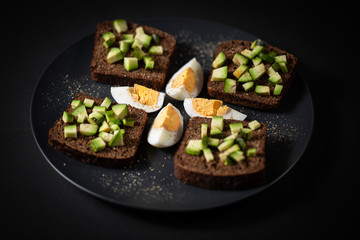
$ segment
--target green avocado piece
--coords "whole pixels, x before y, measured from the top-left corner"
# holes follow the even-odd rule
[[[237,81],[229,78],[228,77],[225,81],[224,89],[225,93],[229,93],[232,94],[236,92],[236,87]]]
[[[249,72],[251,76],[254,81],[258,79],[266,72],[266,68],[264,64],[262,63],[254,67],[249,69]]]
[[[224,125],[224,121],[222,116],[213,116],[211,122],[211,129],[217,129],[221,131],[223,131]]]
[[[107,62],[111,64],[118,61],[122,60],[124,57],[124,55],[120,48],[116,48],[114,47],[112,48],[111,48],[107,55]]]
[[[239,65],[243,65],[241,64],[247,65],[249,60],[249,59],[238,53],[234,53],[236,54],[234,55],[232,60],[234,64]]]
[[[125,118],[128,114],[128,108],[127,104],[116,104],[111,107],[115,114],[117,119],[121,119]]]
[[[228,140],[223,142],[218,146],[218,150],[222,152],[226,150],[231,147],[234,143],[234,139],[230,139],[232,140]]]
[[[215,138],[208,138],[208,146],[213,148],[217,148],[219,144],[220,140],[221,139]]]
[[[125,145],[124,142],[124,136],[123,138],[125,131],[122,130],[124,129],[119,129],[121,130],[115,130],[113,136],[114,137],[110,140],[109,145],[111,147],[119,146],[123,146]]]
[[[249,72],[250,71],[246,71],[246,72],[242,74],[238,80],[238,82],[245,83],[245,82],[249,82],[253,80]]]
[[[124,60],[124,67],[127,71],[131,71],[138,68],[138,59],[135,57],[125,57]]]
[[[143,60],[144,60],[145,65],[145,69],[152,69],[154,68],[154,64],[155,62],[152,58],[148,56],[144,56]]]
[[[196,140],[194,139],[190,139],[188,143],[185,150],[187,154],[199,156],[201,154],[202,148],[201,144],[201,140],[197,139]]]
[[[115,29],[118,33],[125,32],[129,29],[128,28],[127,21],[124,19],[116,19],[115,21],[114,19],[113,25]]]
[[[94,106],[92,110],[92,112],[97,112],[103,115],[105,115],[106,111],[106,106]]]
[[[151,47],[150,46],[149,52],[148,50],[149,55],[162,55],[163,53],[163,47],[160,45],[155,45]]]
[[[77,138],[77,128],[76,124],[72,125],[69,125],[64,127],[64,137],[67,138]]]
[[[101,124],[101,126],[99,128],[99,132],[110,132],[111,130],[109,123],[107,121],[103,121]],[[96,126],[98,125],[93,125]]]
[[[243,64],[239,66],[233,73],[233,74],[238,80],[241,76],[241,75],[247,71],[249,67],[246,65]]]
[[[280,95],[283,88],[283,86],[278,84],[276,84],[273,92],[273,95]]]
[[[253,135],[253,130],[249,128],[243,128],[241,132],[241,135],[243,139],[247,141],[251,139]]]
[[[104,120],[104,116],[101,113],[94,111],[90,114],[89,115],[88,119],[89,123],[96,125],[100,125]]]
[[[204,123],[202,123],[201,126],[201,137],[204,138],[202,137],[207,136],[208,128],[208,124]]]
[[[250,129],[255,130],[261,127],[261,124],[256,120],[254,120],[250,122],[249,121],[248,125]]]
[[[104,149],[105,149],[106,145],[106,144],[102,138],[100,137],[96,137],[98,138],[93,139],[90,144],[91,149],[92,148],[94,152],[98,152]]]
[[[243,124],[242,122],[238,122],[236,123],[231,123],[230,122],[229,127],[231,131],[231,133],[240,133],[242,128],[243,128]]]
[[[237,139],[235,140],[242,150],[245,148],[246,143],[244,139],[240,137],[237,137],[239,138],[235,138]]]
[[[84,102],[85,107],[92,108],[94,104],[94,100],[93,99],[85,98],[83,104]]]
[[[107,122],[111,122],[115,120],[116,118],[115,112],[112,110],[108,110],[110,111],[106,111],[105,114],[106,120]]]
[[[72,109],[76,109],[78,107],[82,105],[82,101],[80,100],[79,100],[76,99],[72,101],[71,104]]]
[[[135,37],[135,39],[139,39],[141,41],[142,45],[144,48],[148,48],[150,45],[152,39],[153,38],[145,33],[141,33],[143,34],[137,34]]]
[[[103,45],[107,48],[108,48],[115,42],[116,38],[113,32],[107,32],[102,35],[102,36],[104,40]]]
[[[100,132],[99,135],[99,137],[103,139],[104,141],[108,143],[109,142],[110,142],[113,137],[113,134],[106,132]]]
[[[271,84],[275,85],[279,83],[282,83],[282,79],[281,75],[277,72],[273,73],[271,73],[271,75],[268,79],[268,80]],[[271,68],[272,67],[268,68],[271,69]]]
[[[248,82],[247,82],[243,84],[242,85],[243,89],[247,92],[248,91],[253,87],[254,83],[255,82],[250,81]]]
[[[124,40],[120,40],[119,43],[119,47],[122,53],[127,53],[130,47],[130,45],[129,41]]]
[[[257,93],[259,95],[270,95],[270,90],[269,86],[259,85],[258,84],[255,88],[255,93]]]
[[[133,127],[134,126],[134,122],[135,122],[133,118],[124,118],[123,117],[122,122],[124,126]]]
[[[105,106],[107,110],[109,108],[111,104],[111,100],[107,97],[105,97],[105,98],[101,104],[100,106]]]
[[[225,81],[226,77],[227,79],[227,75],[228,67],[226,66],[222,66],[224,67],[217,68],[212,71],[212,75],[210,80],[213,81]]]
[[[256,155],[256,148],[249,148],[247,151],[247,157],[255,157]]]
[[[231,153],[226,157],[237,162],[239,162],[245,159],[245,157],[242,151],[238,150],[240,151],[236,151]]]
[[[72,113],[72,115],[78,117],[79,114],[85,115],[86,117],[88,116],[86,108],[84,104],[82,105],[81,105],[75,109]]]
[[[220,52],[214,60],[212,64],[213,69],[214,68],[218,68],[220,67],[225,63],[226,59],[225,54],[222,52]]]
[[[72,114],[65,111],[64,110],[62,118],[65,124],[66,123],[72,123],[74,119],[74,116]]]
[[[86,136],[92,136],[96,134],[98,130],[98,125],[91,124],[87,124],[83,123],[81,124],[80,125],[80,131],[81,135]]]
[[[207,162],[213,161],[214,159],[214,157],[210,149],[208,148],[204,148],[203,150],[204,156]]]

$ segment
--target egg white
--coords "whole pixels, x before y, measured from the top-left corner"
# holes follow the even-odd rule
[[[213,116],[205,116],[199,113],[193,108],[193,103],[192,105],[193,98],[185,98],[183,105],[186,112],[190,117],[200,116],[201,117],[207,117],[211,118]],[[248,116],[238,111],[231,108],[230,108],[229,112],[223,115],[222,117],[225,119],[233,119],[243,121]]]
[[[133,93],[133,87],[123,86],[121,87],[111,87],[111,92],[112,96],[117,103],[122,104],[128,104],[134,107],[139,108],[144,110],[148,113],[154,112],[160,110],[163,105],[165,97],[165,93],[161,92],[159,92],[158,103],[152,106],[148,105],[145,105],[139,102],[135,101],[131,94],[132,91]]]
[[[202,67],[196,59],[197,58],[192,58],[192,59],[180,68],[170,79],[166,86],[165,90],[167,95],[174,99],[182,101],[186,98],[192,98],[198,96],[202,89],[204,81],[204,76]],[[173,80],[183,71],[187,68],[191,68],[194,71],[195,75],[195,80],[196,82],[194,91],[192,92],[187,91],[184,85],[183,85],[178,88],[173,88],[172,85]]]
[[[174,106],[170,103],[167,105],[171,105],[176,111],[180,118],[181,122],[179,128],[175,131],[169,131],[163,127],[159,128],[154,128],[153,126],[156,119],[165,108],[165,107],[160,111],[154,120],[152,124],[148,133],[147,139],[148,143],[155,147],[160,148],[166,148],[172,146],[178,142],[180,140],[183,133],[183,118],[179,110]]]

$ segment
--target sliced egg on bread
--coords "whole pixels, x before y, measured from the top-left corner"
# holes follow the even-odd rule
[[[222,104],[224,103],[220,100],[215,99],[195,98],[186,98],[184,101],[184,108],[187,114],[191,117],[200,116],[204,117],[221,116],[225,119],[231,119],[240,120],[242,121],[248,116],[227,106]]]
[[[193,98],[199,95],[201,91],[203,86],[204,78],[203,70],[196,58],[192,58],[192,59],[180,68],[170,79],[166,86],[165,90],[167,95],[174,99],[182,101],[186,98]]]
[[[154,120],[152,124],[148,133],[147,139],[148,143],[158,148],[164,148],[169,147],[175,144],[180,140],[183,133],[183,118],[179,110],[169,102],[158,114]]]
[[[125,86],[119,87],[111,87],[111,92],[112,96],[117,103],[121,104],[123,103],[128,104],[134,107],[142,109],[149,113],[154,112],[160,110],[163,105],[165,97],[165,93],[159,92],[157,91],[138,84],[134,84],[134,87]]]

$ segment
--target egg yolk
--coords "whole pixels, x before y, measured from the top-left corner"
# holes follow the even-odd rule
[[[224,105],[220,107],[219,108],[216,113],[216,116],[222,116],[229,112],[230,110],[230,108],[228,106]]]
[[[155,128],[159,128],[164,127],[166,130],[171,131],[175,131],[180,127],[181,121],[180,117],[177,112],[171,105],[167,105],[159,114],[155,120],[154,123],[153,127]]]
[[[195,111],[204,116],[215,116],[218,110],[222,105],[223,102],[220,100],[211,100],[203,98],[194,98],[192,102],[193,108]]]
[[[135,84],[134,85],[134,89],[132,93],[131,94],[135,101],[139,102],[145,105],[149,105],[152,106],[158,103],[159,92],[141,85]]]
[[[196,80],[195,74],[193,70],[191,68],[187,68],[180,73],[178,75],[173,81],[171,86],[173,87],[171,88],[178,88],[184,85],[185,89],[189,92],[191,93],[192,92],[195,90]]]

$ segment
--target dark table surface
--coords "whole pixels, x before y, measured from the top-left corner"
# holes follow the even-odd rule
[[[235,3],[233,9],[224,9],[219,5],[194,5],[190,3],[172,3],[160,4],[153,2],[143,6],[128,2],[125,10],[122,4],[95,6],[91,4],[79,6],[59,6],[55,3],[50,6],[28,6],[23,4],[4,8],[7,18],[2,21],[2,49],[6,49],[1,56],[3,77],[1,91],[2,108],[1,121],[1,168],[0,181],[2,193],[0,203],[1,228],[3,235],[21,239],[32,236],[42,239],[107,239],[116,237],[122,239],[221,239],[233,237],[247,239],[262,239],[266,237],[273,239],[303,239],[308,236],[321,237],[341,237],[345,239],[358,237],[359,194],[360,184],[357,174],[360,164],[357,156],[358,95],[355,91],[359,85],[356,61],[350,55],[357,55],[358,40],[354,35],[357,30],[353,7],[299,5],[288,2],[286,7],[280,4],[271,6],[252,3]],[[31,131],[30,118],[30,101],[37,82],[46,68],[62,51],[95,31],[95,23],[120,17],[134,21],[139,19],[160,17],[192,18],[216,22],[234,27],[259,37],[274,45],[287,50],[299,58],[299,69],[309,87],[313,100],[315,112],[314,130],[309,146],[300,160],[290,172],[278,182],[264,191],[243,201],[211,210],[181,213],[168,213],[139,210],[111,204],[86,193],[68,182],[49,165],[37,146]]]

